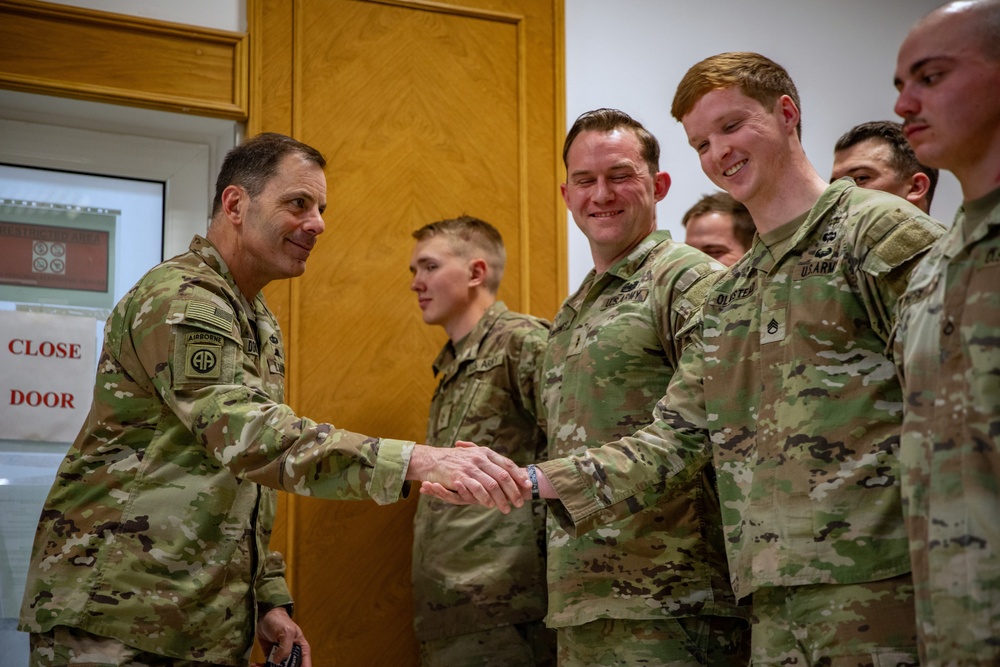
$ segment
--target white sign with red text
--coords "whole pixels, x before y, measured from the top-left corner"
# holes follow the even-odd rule
[[[93,390],[96,348],[94,318],[13,311],[0,311],[0,439],[57,442],[70,442],[74,440],[90,408]]]

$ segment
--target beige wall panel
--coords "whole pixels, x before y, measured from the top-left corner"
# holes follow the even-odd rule
[[[0,86],[13,89],[242,120],[247,117],[247,52],[245,35],[26,0],[0,0]]]

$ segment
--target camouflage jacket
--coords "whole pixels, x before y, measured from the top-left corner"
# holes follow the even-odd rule
[[[544,562],[544,503],[538,502],[506,515],[481,506],[455,506],[421,495],[414,523],[413,580],[415,634],[423,642],[543,618],[546,601]],[[536,390],[548,334],[548,323],[538,318],[509,311],[502,302],[494,303],[484,314],[471,332],[456,344],[447,343],[435,361],[433,371],[441,376],[431,404],[427,433],[427,444],[449,448],[459,439],[490,447],[522,466],[537,461],[545,452],[545,435],[537,423],[538,399]]]
[[[1000,532],[1000,346],[1000,188],[981,199],[965,204],[951,229],[916,270],[900,306],[900,320],[895,341],[896,359],[905,389],[901,463],[903,496],[916,592],[921,661],[930,664],[1000,664]]]
[[[369,438],[296,416],[283,401],[284,363],[280,330],[260,294],[251,305],[240,295],[219,253],[205,240],[196,236],[189,252],[154,267],[117,305],[106,326],[91,412],[58,471],[40,517],[20,617],[20,630],[40,633],[61,624],[118,639],[141,650],[182,659],[232,665],[247,664],[258,612],[289,602],[280,555],[267,550],[277,500],[273,488],[326,498],[372,498],[387,503],[399,498],[412,443]]]
[[[667,231],[656,231],[640,243],[630,254],[600,276],[591,271],[577,292],[566,300],[555,318],[546,356],[543,394],[550,457],[566,456],[631,433],[651,420],[651,411],[673,373],[686,339],[677,335],[703,301],[714,272],[723,268],[700,252],[672,240]],[[578,625],[600,618],[649,619],[707,614],[738,615],[729,585],[717,502],[709,468],[693,479],[675,499],[650,510],[574,540],[556,521],[549,521],[548,553],[549,625],[555,627]]]
[[[848,179],[830,185],[795,233],[785,253],[775,258],[757,236],[749,253],[716,282],[705,304],[700,334],[686,350],[680,368],[656,410],[656,421],[644,430],[574,460],[552,461],[543,468],[564,500],[565,509],[581,531],[649,505],[690,476],[690,469],[712,456],[716,470],[733,587],[740,599],[762,586],[867,582],[910,571],[898,476],[898,453],[902,406],[901,389],[887,352],[895,305],[915,264],[942,231],[941,226],[898,197],[855,187]]]

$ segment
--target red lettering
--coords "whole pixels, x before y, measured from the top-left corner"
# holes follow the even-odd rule
[[[8,349],[13,355],[65,359],[81,359],[81,346],[77,343],[43,341],[38,342],[28,339],[12,339],[8,344]]]
[[[75,409],[74,402],[74,397],[71,393],[66,393],[30,391],[25,392],[17,389],[11,389],[10,405],[14,406],[25,404],[31,407],[36,407],[43,406],[48,408]]]

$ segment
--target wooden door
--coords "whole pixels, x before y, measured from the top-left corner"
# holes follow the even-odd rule
[[[563,118],[561,71],[562,0],[459,0],[450,4],[410,1],[314,0],[260,0],[249,4],[251,48],[251,131],[284,131],[320,149],[329,159],[327,226],[302,278],[268,288],[268,298],[283,320],[289,356],[289,401],[300,413],[369,435],[422,440],[433,381],[430,365],[446,338],[441,328],[424,326],[414,294],[408,290],[412,231],[428,222],[465,213],[487,219],[502,231],[508,251],[508,264],[499,296],[512,308],[551,318],[565,294],[565,212],[558,194]],[[416,665],[416,643],[412,631],[410,564],[415,492],[407,501],[381,508],[370,501],[334,502],[285,497],[274,546],[285,551],[298,619],[310,640],[316,665]]]

